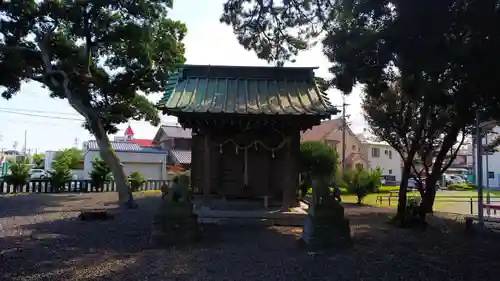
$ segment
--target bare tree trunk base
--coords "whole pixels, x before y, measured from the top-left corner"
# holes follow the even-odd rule
[[[130,197],[127,201],[123,202],[120,203],[121,208],[124,209],[129,209],[127,210],[133,209],[137,209],[138,207],[138,205],[132,197]]]

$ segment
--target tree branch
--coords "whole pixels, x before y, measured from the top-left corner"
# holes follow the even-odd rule
[[[461,140],[458,145],[456,149],[453,152],[453,148],[450,150],[452,151],[448,162],[442,167],[441,172],[442,173],[444,173],[451,165],[456,158],[456,157],[466,138],[466,135],[464,131],[462,131],[462,136]]]
[[[37,36],[38,45],[40,49],[41,57],[44,64],[45,70],[45,76],[49,79],[51,84],[58,88],[62,88],[66,97],[67,97],[69,104],[89,122],[93,119],[99,118],[96,112],[83,104],[83,103],[79,98],[75,96],[69,88],[69,84],[70,80],[66,72],[62,70],[54,70],[51,59],[49,47],[53,32],[52,31]],[[58,74],[64,78],[62,84],[54,77]]]

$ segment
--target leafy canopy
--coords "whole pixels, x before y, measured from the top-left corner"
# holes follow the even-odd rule
[[[301,173],[306,174],[313,177],[321,177],[332,178],[336,174],[338,163],[338,156],[335,150],[321,142],[313,141],[306,141],[301,144],[299,156],[299,161]]]
[[[25,160],[20,160],[22,161],[9,161],[9,169],[10,173],[7,174],[4,178],[4,179],[9,185],[13,185],[15,188],[20,187],[30,182],[30,172],[31,168],[30,167]]]
[[[305,50],[318,42],[322,42],[324,53],[332,64],[331,71],[334,76],[334,85],[345,93],[350,93],[354,84],[358,82],[369,85],[368,92],[378,94],[385,90],[389,81],[394,83],[396,67],[404,79],[403,86],[407,94],[417,97],[426,91],[445,93],[434,97],[447,103],[457,100],[456,91],[461,90],[460,102],[469,106],[460,109],[467,113],[474,108],[474,101],[481,100],[482,106],[489,105],[493,108],[498,104],[497,92],[500,86],[496,81],[500,71],[497,66],[499,55],[496,51],[500,45],[500,31],[496,28],[500,23],[498,0],[467,1],[455,0],[432,0],[410,1],[404,0],[364,1],[342,0],[286,0],[282,1],[264,0],[226,0],[220,21],[232,26],[238,40],[245,48],[255,51],[260,58],[280,63],[292,60],[300,51]],[[488,96],[478,89],[488,89]],[[450,77],[459,78],[451,81]]]
[[[95,186],[100,187],[111,180],[111,171],[109,167],[104,160],[100,159],[101,158],[97,158],[92,161],[92,169],[90,173],[90,177],[92,182]]]
[[[179,64],[184,62],[184,46],[181,42],[186,32],[186,26],[180,22],[169,19],[167,14],[172,5],[172,0],[39,0],[25,0],[21,1],[0,1],[0,86],[4,87],[1,93],[4,98],[9,99],[20,90],[23,81],[37,81],[50,90],[51,97],[68,99],[70,105],[86,119],[86,126],[96,133],[90,121],[100,120],[105,131],[109,133],[116,132],[116,124],[125,122],[131,118],[136,120],[143,119],[155,125],[160,121],[155,107],[142,93],[158,92],[163,89],[168,72]]]
[[[135,191],[139,189],[146,181],[144,177],[140,172],[141,171],[133,171],[135,172],[131,172],[128,177],[132,191]]]
[[[35,164],[37,168],[43,168],[44,166],[45,154],[41,154],[40,153],[32,155],[32,160],[34,164]]]
[[[67,153],[62,153],[58,155],[57,159],[54,160],[52,164],[52,168],[49,172],[50,179],[52,188],[56,191],[60,191],[65,184],[66,183],[72,180],[72,169],[71,164],[72,166],[73,160],[72,155]]]
[[[78,167],[80,163],[83,159],[82,151],[76,148],[68,148],[62,150],[58,152],[54,158],[54,161],[58,162],[59,161],[63,161],[70,169],[74,169]]]

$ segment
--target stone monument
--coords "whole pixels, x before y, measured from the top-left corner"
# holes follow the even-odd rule
[[[174,178],[172,186],[165,196],[162,196],[162,201],[160,205],[159,212],[154,216],[152,239],[158,244],[164,246],[178,245],[199,240],[200,234],[197,215],[193,211],[193,205],[191,202],[188,188],[189,184],[189,179],[184,175],[179,175]]]
[[[326,248],[338,248],[351,246],[352,242],[350,233],[349,220],[344,217],[344,209],[340,203],[336,200],[329,190],[327,180],[318,179],[313,181],[313,199],[308,210],[308,216],[305,222],[303,231],[301,234],[301,240],[306,244],[315,249]]]

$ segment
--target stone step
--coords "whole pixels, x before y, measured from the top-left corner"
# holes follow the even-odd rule
[[[301,217],[281,218],[204,218],[200,217],[198,220],[199,223],[206,224],[231,225],[236,225],[240,226],[249,225],[275,226],[296,226],[303,227],[305,218]]]

